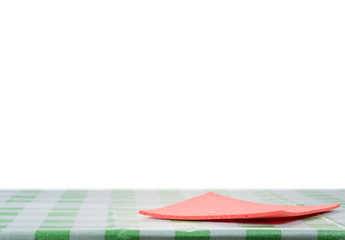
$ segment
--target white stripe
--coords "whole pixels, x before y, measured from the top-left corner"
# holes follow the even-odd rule
[[[245,240],[246,238],[246,231],[243,229],[229,229],[225,230],[214,229],[210,230],[210,239],[219,240]]]
[[[104,240],[105,228],[107,224],[108,214],[108,206],[103,206],[96,211],[89,212],[90,207],[95,207],[94,200],[102,196],[102,201],[110,202],[111,195],[111,191],[88,191],[80,207],[80,209],[73,225],[73,227],[70,231],[70,240]],[[84,229],[88,227],[89,231]],[[94,221],[93,223],[89,220]],[[91,217],[89,217],[91,213]]]
[[[157,239],[157,233],[160,236],[164,236],[164,239],[168,240],[169,239],[173,240],[175,235],[175,231],[172,225],[169,220],[162,220],[151,218],[147,216],[139,215],[138,223],[140,231],[140,239],[150,240]],[[136,190],[135,193],[137,210],[154,208],[158,208],[164,206],[160,198],[158,191],[154,190],[145,190],[147,191]]]

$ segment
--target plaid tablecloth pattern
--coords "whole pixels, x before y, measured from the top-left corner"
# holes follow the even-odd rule
[[[50,191],[46,190],[6,190],[0,191],[0,240],[104,240],[127,239],[217,239],[256,240],[263,239],[267,240],[284,239],[313,239],[318,240],[345,239],[345,190],[219,190],[207,189],[205,190],[69,190]],[[139,209],[149,209],[161,207],[187,199],[204,193],[210,191],[235,198],[263,203],[293,205],[313,205],[341,203],[341,207],[327,213],[314,215],[302,218],[272,220],[202,221],[175,221],[155,219],[137,214]]]

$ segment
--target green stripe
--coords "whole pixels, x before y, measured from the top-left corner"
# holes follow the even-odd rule
[[[175,240],[186,240],[190,239],[205,240],[209,240],[210,238],[210,231],[208,230],[204,231],[194,231],[190,232],[182,231],[175,231]]]
[[[13,221],[13,219],[0,219],[0,223],[9,223]]]
[[[57,230],[53,231],[45,230],[37,230],[35,233],[35,240],[69,240],[70,236],[70,231],[68,230]]]
[[[16,216],[19,214],[16,212],[0,212],[0,216]]]
[[[6,208],[2,207],[1,209],[0,207],[0,210],[16,210],[19,211],[24,209],[22,208],[14,208],[10,207]]]
[[[256,230],[252,229],[254,230],[246,230],[246,240],[280,240],[281,238],[281,230],[264,230],[258,229],[260,230]]]
[[[28,203],[32,202],[31,198],[30,200],[8,200],[5,202],[12,203]]]
[[[106,230],[104,240],[139,240],[140,238],[140,231],[138,230]]]
[[[317,240],[344,240],[345,238],[345,231],[329,230],[318,230]]]

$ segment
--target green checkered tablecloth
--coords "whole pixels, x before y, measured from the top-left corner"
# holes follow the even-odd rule
[[[203,190],[90,190],[28,191],[8,190],[0,191],[0,240],[103,240],[126,239],[247,239],[265,239],[269,240],[280,239],[320,239],[345,239],[345,190],[218,190],[207,189]],[[341,207],[327,213],[309,216],[305,218],[281,219],[274,220],[200,221],[180,221],[160,220],[137,214],[139,209],[149,209],[161,207],[202,194],[211,191],[234,198],[264,203],[291,205],[313,205],[341,203]]]

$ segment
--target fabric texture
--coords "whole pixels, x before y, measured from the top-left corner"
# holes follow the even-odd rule
[[[92,190],[29,191],[11,190],[0,191],[0,240],[104,240],[127,239],[243,239],[251,240],[310,239],[320,240],[345,239],[345,190],[222,190],[206,189],[204,190],[104,190],[100,191]],[[341,203],[340,207],[328,212],[301,217],[279,219],[243,220],[183,221],[157,219],[138,214],[139,209],[154,209],[182,201],[205,193],[210,191],[234,198],[261,203],[298,206],[309,205],[321,205]]]

